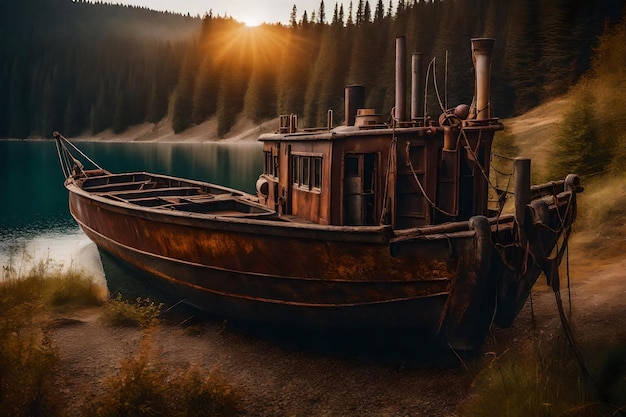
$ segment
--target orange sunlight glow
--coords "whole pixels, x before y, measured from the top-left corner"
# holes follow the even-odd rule
[[[264,23],[260,18],[253,16],[250,16],[243,18],[242,21],[245,26],[249,28],[254,28],[259,26]]]
[[[249,26],[253,24],[246,23],[233,30],[229,30],[214,38],[212,43],[215,47],[213,50],[214,57],[217,62],[230,56],[235,56],[244,57],[255,66],[261,66],[268,68],[277,64],[277,55],[284,45],[284,39],[281,35],[281,32],[269,25],[262,24],[257,26]]]

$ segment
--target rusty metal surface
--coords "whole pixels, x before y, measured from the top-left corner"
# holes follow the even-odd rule
[[[389,233],[387,227],[373,227],[366,231],[355,228],[328,228],[322,232],[316,227],[267,221],[257,225],[247,218],[227,221],[197,217],[173,217],[171,213],[155,214],[156,209],[130,207],[115,201],[98,201],[70,185],[70,210],[85,232],[98,246],[146,273],[183,288],[184,293],[190,292],[195,304],[214,313],[248,318],[251,311],[258,320],[330,326],[364,327],[370,325],[428,329],[434,335],[439,335],[439,328],[444,317],[458,317],[451,322],[459,321],[467,306],[467,297],[450,296],[452,282],[459,281],[466,288],[474,285],[481,277],[475,265],[476,237],[470,229],[444,235],[436,233],[403,241],[392,255],[389,246]],[[208,299],[223,298],[220,302]]]
[[[70,210],[85,232],[98,246],[146,273],[174,286],[196,306],[217,314],[247,318],[252,317],[267,322],[355,327],[388,326],[420,328],[443,340],[454,340],[457,346],[468,346],[480,342],[485,335],[475,335],[489,328],[491,293],[498,287],[492,283],[494,277],[504,276],[506,285],[499,290],[501,299],[510,298],[512,303],[502,303],[499,312],[500,321],[506,325],[507,318],[516,315],[541,270],[529,267],[523,276],[508,266],[523,259],[515,245],[512,220],[505,218],[489,221],[489,239],[461,226],[445,225],[422,229],[421,233],[390,234],[385,227],[372,227],[365,232],[357,228],[325,227],[323,231],[317,230],[320,226],[263,221],[260,225],[249,219],[225,220],[197,217],[176,217],[118,203],[98,201],[70,185]],[[549,227],[560,216],[568,221],[566,199],[560,197],[548,208]],[[556,242],[549,236],[538,234],[534,237],[549,252]],[[514,249],[503,257],[501,252],[492,248],[508,246]]]

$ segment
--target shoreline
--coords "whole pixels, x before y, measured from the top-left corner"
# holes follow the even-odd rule
[[[278,118],[267,120],[260,123],[256,123],[246,118],[239,118],[228,134],[221,138],[217,137],[217,119],[213,117],[207,121],[193,126],[178,134],[173,131],[170,118],[166,118],[156,123],[146,123],[131,126],[121,133],[117,134],[110,129],[98,133],[94,135],[84,134],[67,138],[72,141],[81,142],[134,142],[157,143],[203,143],[207,142],[218,143],[255,142],[261,134],[274,132],[278,124]],[[0,139],[4,141],[41,141],[52,140],[52,131],[50,137],[6,138]]]

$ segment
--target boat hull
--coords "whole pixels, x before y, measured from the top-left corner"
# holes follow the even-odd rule
[[[368,329],[381,328],[419,331],[427,340],[469,349],[480,345],[487,332],[493,315],[495,286],[490,281],[490,260],[483,255],[490,250],[490,244],[465,222],[455,231],[432,233],[392,244],[394,234],[389,227],[342,227],[307,225],[277,221],[262,221],[201,215],[176,215],[108,201],[70,185],[70,211],[86,234],[98,247],[154,279],[158,285],[185,302],[213,314],[270,324],[332,328]]]
[[[325,226],[285,221],[279,217],[253,218],[158,209],[120,202],[86,191],[70,179],[65,183],[69,191],[70,211],[84,232],[102,250],[142,273],[173,298],[215,315],[278,326],[372,332],[380,329],[416,332],[423,341],[462,350],[474,350],[482,344],[495,317],[499,325],[507,327],[522,308],[532,286],[542,270],[521,252],[514,221],[511,216],[491,219],[479,215],[465,222],[395,231],[388,226]],[[547,225],[555,219],[568,220],[567,206],[554,197],[552,203],[539,204],[537,219]],[[534,233],[547,257],[561,236]]]

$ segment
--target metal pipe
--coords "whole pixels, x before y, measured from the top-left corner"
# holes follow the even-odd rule
[[[344,123],[346,126],[350,126],[354,125],[355,121],[356,114],[358,109],[364,108],[365,98],[365,88],[361,85],[349,85],[345,87],[345,116]]]
[[[487,120],[491,118],[490,91],[490,83],[491,61],[492,53],[495,39],[489,38],[475,38],[471,40],[472,50],[472,56],[476,74],[475,97],[475,107],[472,118],[479,120]]]
[[[423,67],[423,54],[418,52],[413,52],[411,62],[412,73],[411,82],[411,120],[416,120],[422,118],[423,116],[424,76]]]
[[[396,56],[395,79],[396,83],[395,88],[395,111],[394,116],[396,120],[402,122],[406,120],[406,36],[401,36],[396,38]]]

